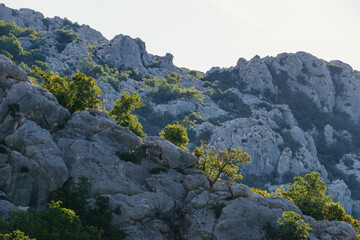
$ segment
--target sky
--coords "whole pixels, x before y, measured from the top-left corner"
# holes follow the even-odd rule
[[[305,51],[325,60],[340,60],[351,65],[355,70],[360,70],[360,0],[85,0],[63,0],[59,1],[51,0],[0,0],[0,2],[11,8],[30,8],[41,12],[47,17],[60,16],[81,24],[86,24],[99,31],[110,40],[116,35],[123,34],[144,40],[148,53],[162,56],[168,53],[174,54],[174,65],[207,72],[212,66],[227,67],[234,66],[240,57],[249,60],[257,54],[261,57],[272,56],[285,52]]]

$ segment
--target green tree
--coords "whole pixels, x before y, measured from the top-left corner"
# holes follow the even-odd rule
[[[74,96],[72,105],[69,109],[70,112],[76,112],[86,110],[90,108],[99,109],[99,104],[102,102],[99,98],[101,94],[100,90],[93,78],[89,77],[79,71],[78,73],[72,76],[70,84],[70,90]]]
[[[360,226],[360,221],[355,219],[350,215],[346,213],[344,209],[340,203],[332,203],[332,195],[326,195],[326,185],[318,172],[311,172],[313,173],[306,174],[304,178],[302,177],[295,177],[294,180],[295,180],[294,184],[289,186],[287,190],[282,186],[278,189],[274,195],[283,197],[291,201],[301,210],[303,214],[311,216],[317,220],[340,221],[346,222],[350,224],[357,233]]]
[[[131,94],[124,92],[120,100],[119,99],[115,101],[113,110],[110,112],[110,116],[111,116],[115,119],[118,124],[124,127],[129,127],[129,129],[137,135],[141,137],[142,137],[146,136],[142,129],[143,128],[136,115],[133,115],[129,113],[134,110],[143,106],[145,105],[141,102],[141,101],[139,96],[134,92]]]
[[[13,231],[11,233],[3,234],[0,233],[0,240],[37,240],[33,238],[31,238],[31,239],[22,232],[20,230],[17,230]]]
[[[46,89],[54,95],[57,99],[60,105],[68,109],[71,113],[86,110],[90,108],[99,109],[99,104],[101,103],[100,96],[100,90],[92,77],[88,77],[84,74],[80,72],[72,76],[68,82],[66,77],[60,77],[57,73],[55,74],[49,70],[43,71],[38,67],[34,65],[33,70],[35,74],[43,79],[41,86]]]
[[[14,230],[19,230],[31,238],[35,238],[38,240],[61,240],[65,239],[80,240],[84,240],[88,239],[95,240],[100,240],[101,238],[102,231],[94,227],[84,227],[79,218],[72,210],[61,207],[61,201],[57,202],[51,201],[42,211],[31,211],[30,213],[23,211],[18,211],[10,212],[10,216],[6,222],[6,229],[10,229],[9,233],[14,235]],[[21,232],[16,234],[21,236]],[[19,239],[27,239],[25,237]]]
[[[240,148],[235,148],[225,149],[221,151],[216,149],[214,146],[209,146],[202,140],[200,148],[196,147],[194,154],[198,157],[199,161],[198,162],[197,168],[205,172],[205,176],[207,177],[209,181],[211,186],[219,179],[221,174],[224,173],[228,177],[231,182],[242,179],[242,175],[238,168],[239,164],[245,165],[246,164],[251,164],[251,156]]]
[[[306,174],[304,178],[299,176],[294,178],[295,181],[294,184],[289,186],[287,191],[283,192],[283,197],[290,200],[294,202],[304,214],[311,216],[318,220],[324,219],[324,215],[323,210],[325,208],[326,204],[331,202],[331,196],[326,196],[326,184],[320,176],[319,172],[311,172],[313,173]]]
[[[265,225],[265,229],[266,233],[265,238],[271,240],[307,240],[309,235],[308,231],[313,230],[308,225],[301,217],[300,215],[292,211],[284,211],[281,218],[277,220],[277,226],[273,226],[269,223]]]
[[[159,134],[160,136],[168,140],[180,148],[186,151],[187,151],[187,148],[185,146],[188,144],[189,140],[186,129],[183,125],[179,124],[168,124],[165,128],[165,132],[163,129]]]

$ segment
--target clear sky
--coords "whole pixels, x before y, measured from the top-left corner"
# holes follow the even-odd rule
[[[82,24],[87,24],[101,32],[106,38],[110,39],[119,33],[141,38],[146,44],[148,52],[161,56],[168,52],[174,54],[174,62],[177,66],[204,71],[208,70],[213,66],[227,67],[234,66],[239,58],[243,57],[248,60],[257,55],[264,57],[268,55],[273,56],[283,52],[305,51],[325,60],[340,60],[351,65],[355,69],[360,70],[360,0],[60,0],[0,0],[6,5],[13,8],[29,8],[42,12],[46,17],[61,16]]]

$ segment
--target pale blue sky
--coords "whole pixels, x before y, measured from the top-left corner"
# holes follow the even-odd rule
[[[177,66],[206,71],[213,66],[228,67],[235,65],[238,59],[242,57],[249,59],[256,55],[263,57],[268,55],[275,56],[279,53],[288,52],[305,51],[328,61],[337,59],[349,64],[355,69],[360,70],[360,0],[85,0],[0,0],[11,8],[29,8],[42,12],[46,17],[61,16],[82,24],[87,24],[98,30],[109,39],[120,33],[141,38],[146,44],[148,52],[157,55],[163,55],[167,52],[174,54],[174,62]]]

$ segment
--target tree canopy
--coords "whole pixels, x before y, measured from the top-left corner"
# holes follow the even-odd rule
[[[99,109],[99,104],[102,102],[99,98],[101,94],[99,89],[93,78],[88,77],[84,74],[80,72],[72,76],[68,82],[66,77],[61,77],[56,73],[55,75],[51,70],[43,71],[38,66],[33,66],[35,74],[43,79],[43,81],[40,85],[46,89],[54,95],[57,99],[60,105],[68,109],[71,113],[86,110],[90,108]]]
[[[165,132],[163,129],[159,134],[160,136],[168,140],[180,148],[186,151],[187,151],[187,148],[185,146],[188,144],[189,140],[186,129],[183,125],[179,124],[168,124],[165,128]]]
[[[115,119],[118,124],[125,127],[129,127],[129,129],[137,135],[141,137],[142,137],[146,136],[142,129],[143,128],[136,115],[133,115],[129,113],[134,110],[143,106],[145,105],[141,102],[141,101],[139,96],[134,92],[130,94],[126,92],[124,92],[120,100],[119,99],[115,101],[113,110],[109,114]]]
[[[200,148],[196,147],[194,154],[199,158],[197,167],[205,172],[206,176],[209,181],[211,186],[219,179],[221,174],[224,173],[228,177],[231,182],[244,178],[239,170],[239,164],[245,165],[246,164],[251,164],[251,156],[240,148],[233,148],[221,150],[216,150],[215,146],[209,146],[202,140]]]

